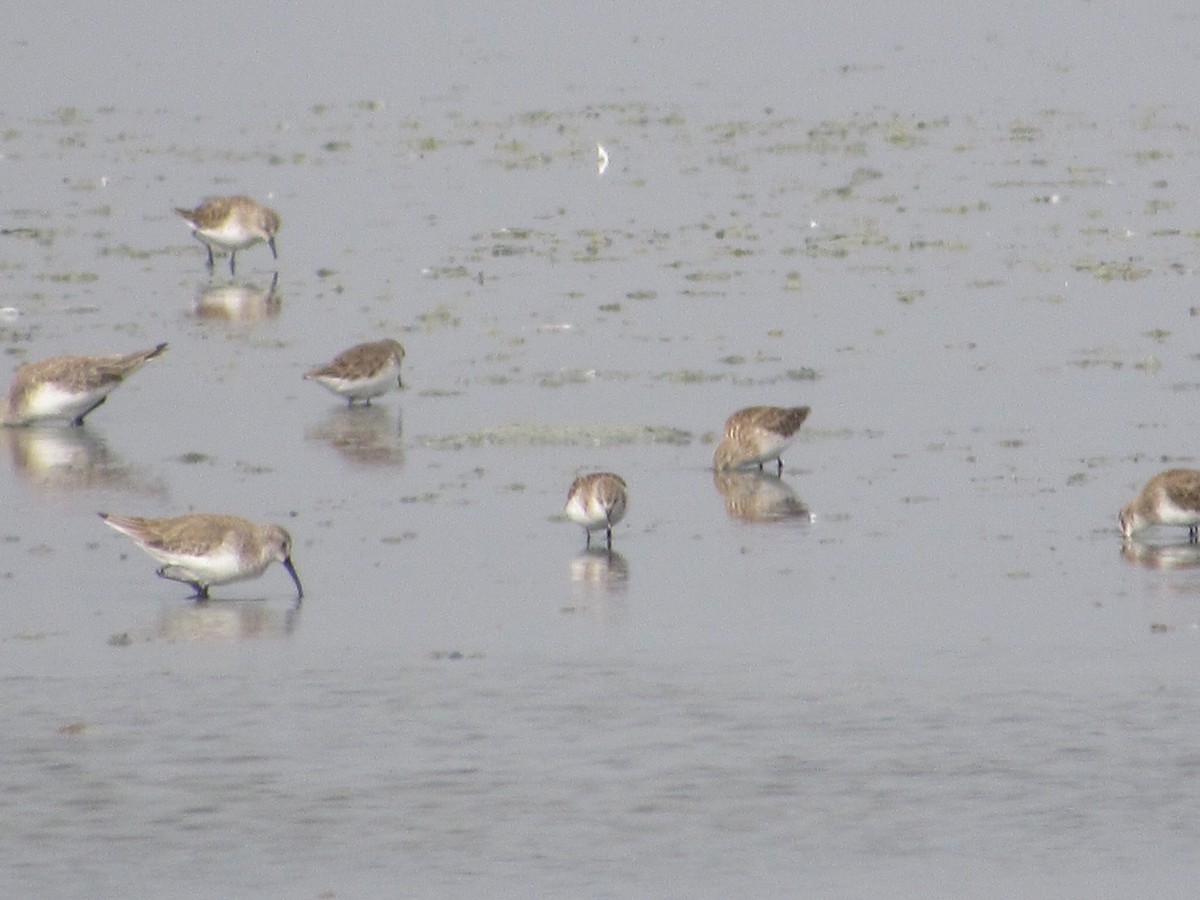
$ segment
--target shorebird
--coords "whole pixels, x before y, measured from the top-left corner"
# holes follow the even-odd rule
[[[285,529],[274,524],[260,525],[234,515],[191,514],[170,518],[154,519],[99,513],[106,524],[131,538],[147,553],[163,564],[156,572],[160,577],[190,585],[195,591],[195,599],[208,600],[210,586],[255,578],[261,575],[272,562],[281,562],[297,587],[297,603],[304,597],[301,582],[291,560],[292,539]]]
[[[280,226],[280,217],[274,210],[259,204],[248,196],[237,195],[210,199],[193,209],[175,208],[175,212],[188,223],[196,237],[205,244],[208,251],[206,265],[210,271],[214,266],[213,248],[230,254],[230,274],[235,274],[236,252],[265,241],[271,250],[273,258],[277,259],[275,236]]]
[[[1188,469],[1171,469],[1157,474],[1147,482],[1139,495],[1122,509],[1119,516],[1119,522],[1124,538],[1128,541],[1136,532],[1153,525],[1186,526],[1189,530],[1189,542],[1196,543],[1200,537],[1200,471]]]
[[[602,529],[606,530],[607,550],[612,550],[612,527],[621,521],[625,514],[628,500],[626,483],[620,476],[607,472],[597,472],[577,477],[569,489],[565,510],[566,516],[586,529],[586,547],[590,548],[591,531]]]
[[[718,471],[742,468],[757,464],[760,471],[766,461],[778,460],[778,475],[783,471],[782,453],[792,442],[796,433],[809,414],[810,407],[785,408],[769,406],[757,406],[742,409],[732,414],[726,421],[723,439],[718,443],[713,456],[713,468]]]
[[[163,343],[151,349],[123,355],[99,356],[57,356],[22,365],[15,373],[2,423],[8,425],[27,425],[41,420],[64,419],[79,427],[87,415],[106,401],[107,395],[148,361],[162,354],[168,346]]]
[[[405,354],[403,346],[397,340],[387,339],[354,346],[339,354],[329,363],[306,372],[303,377],[317,382],[332,392],[347,399],[350,406],[358,399],[369,405],[372,398],[382,395],[392,388],[403,386],[400,370]]]

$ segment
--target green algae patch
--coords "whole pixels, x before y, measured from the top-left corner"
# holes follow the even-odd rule
[[[860,223],[855,229],[826,235],[806,237],[804,251],[807,256],[814,258],[820,257],[843,258],[853,253],[867,248],[882,247],[897,249],[896,245],[884,234],[880,231],[876,223],[869,221]]]
[[[704,383],[712,381],[718,381],[725,377],[723,374],[710,373],[700,370],[680,370],[664,373],[654,377],[659,381],[678,384],[685,384]]]
[[[563,369],[556,372],[545,373],[535,376],[537,384],[541,387],[556,388],[571,385],[590,383],[596,379],[596,372],[592,370],[574,369]]]
[[[456,327],[460,325],[460,319],[451,307],[443,303],[432,310],[418,314],[417,318],[424,330],[428,332],[437,330],[441,328]]]
[[[84,284],[93,283],[99,280],[99,274],[91,272],[63,272],[61,273],[53,273],[44,277],[52,283],[72,284]]]
[[[640,444],[668,444],[687,447],[694,439],[690,432],[665,426],[651,425],[553,425],[509,424],[472,432],[439,436],[426,436],[420,440],[425,447],[452,450],[487,446],[502,447],[587,446],[594,447],[605,447]]]
[[[1089,272],[1099,281],[1135,281],[1152,274],[1151,269],[1137,264],[1132,260],[1116,261],[1105,261],[1086,259],[1074,262],[1073,267],[1076,271]]]
[[[48,229],[29,227],[7,227],[0,229],[0,236],[13,237],[32,240],[43,246],[49,246],[53,243],[56,233],[54,229]]]

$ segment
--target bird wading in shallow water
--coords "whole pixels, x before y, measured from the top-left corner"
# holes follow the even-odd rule
[[[163,564],[156,574],[163,578],[187,584],[195,590],[195,599],[208,600],[210,586],[255,578],[261,575],[272,562],[281,562],[297,587],[297,604],[303,599],[303,588],[291,559],[292,539],[286,530],[276,525],[260,525],[236,516],[204,514],[192,514],[171,518],[154,519],[99,513],[107,525],[133,539],[144,551]]]
[[[776,460],[778,464],[777,474],[781,476],[783,469],[782,452],[790,446],[796,433],[811,412],[809,407],[784,408],[769,406],[757,406],[738,410],[726,420],[723,439],[718,443],[713,456],[713,468],[718,472],[757,465],[760,470],[765,462]]]
[[[372,398],[380,396],[393,388],[403,387],[400,371],[405,354],[404,347],[397,341],[388,339],[354,346],[339,354],[329,363],[306,372],[303,377],[308,380],[313,380],[339,396],[346,398],[351,406],[358,399],[369,405]]]
[[[270,248],[273,258],[277,259],[275,236],[281,226],[280,217],[274,210],[259,204],[249,197],[237,195],[210,199],[193,209],[175,208],[175,212],[188,223],[196,237],[206,245],[207,251],[206,267],[211,271],[214,266],[213,248],[230,254],[230,274],[235,274],[236,252],[265,241]]]
[[[1189,530],[1189,542],[1196,543],[1200,537],[1200,471],[1188,469],[1172,469],[1157,474],[1147,482],[1139,495],[1122,509],[1119,515],[1119,523],[1124,539],[1129,540],[1138,532],[1153,525],[1186,526]]]
[[[627,509],[628,499],[626,482],[619,476],[608,472],[596,472],[576,478],[569,490],[564,512],[568,518],[584,527],[586,531],[586,547],[590,548],[591,532],[602,529],[606,531],[607,550],[612,551],[612,527],[622,520]]]
[[[45,420],[61,419],[68,420],[75,426],[81,426],[86,416],[106,401],[107,395],[148,361],[162,355],[168,344],[162,343],[151,349],[123,355],[103,356],[58,356],[22,365],[15,373],[2,423],[8,425],[26,425]]]

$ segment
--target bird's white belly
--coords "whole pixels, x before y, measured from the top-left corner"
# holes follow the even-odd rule
[[[753,451],[746,461],[747,464],[756,464],[771,461],[779,458],[782,454],[791,444],[793,439],[760,429],[754,433],[752,444]]]
[[[319,376],[317,380],[331,390],[342,396],[359,400],[374,398],[385,393],[397,384],[399,373],[399,367],[392,363],[380,371],[377,375],[366,378],[350,379],[331,376]]]
[[[565,510],[567,517],[591,531],[607,527],[609,523],[608,514],[604,506],[593,498],[586,500],[581,497],[577,496],[572,498]]]
[[[230,251],[246,249],[262,239],[261,235],[254,231],[249,230],[236,223],[210,229],[196,229],[196,233],[203,241],[216,248],[225,251]]]
[[[45,383],[40,385],[33,391],[26,395],[23,408],[20,412],[21,418],[31,420],[35,419],[74,418],[89,408],[116,386],[116,382],[90,391],[77,391],[65,389],[53,383]]]
[[[1171,526],[1189,526],[1200,523],[1200,510],[1181,507],[1164,497],[1157,508],[1161,524]]]
[[[248,578],[263,571],[264,567],[256,569],[245,564],[233,549],[223,545],[212,553],[203,555],[183,554],[150,547],[144,548],[156,559],[192,580],[205,584],[220,584]]]

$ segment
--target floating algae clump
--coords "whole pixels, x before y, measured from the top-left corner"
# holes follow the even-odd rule
[[[467,433],[441,436],[429,436],[422,439],[423,446],[442,449],[459,449],[484,446],[612,446],[644,443],[686,445],[691,444],[692,436],[689,432],[665,426],[645,425],[562,425],[558,426],[509,424]]]

